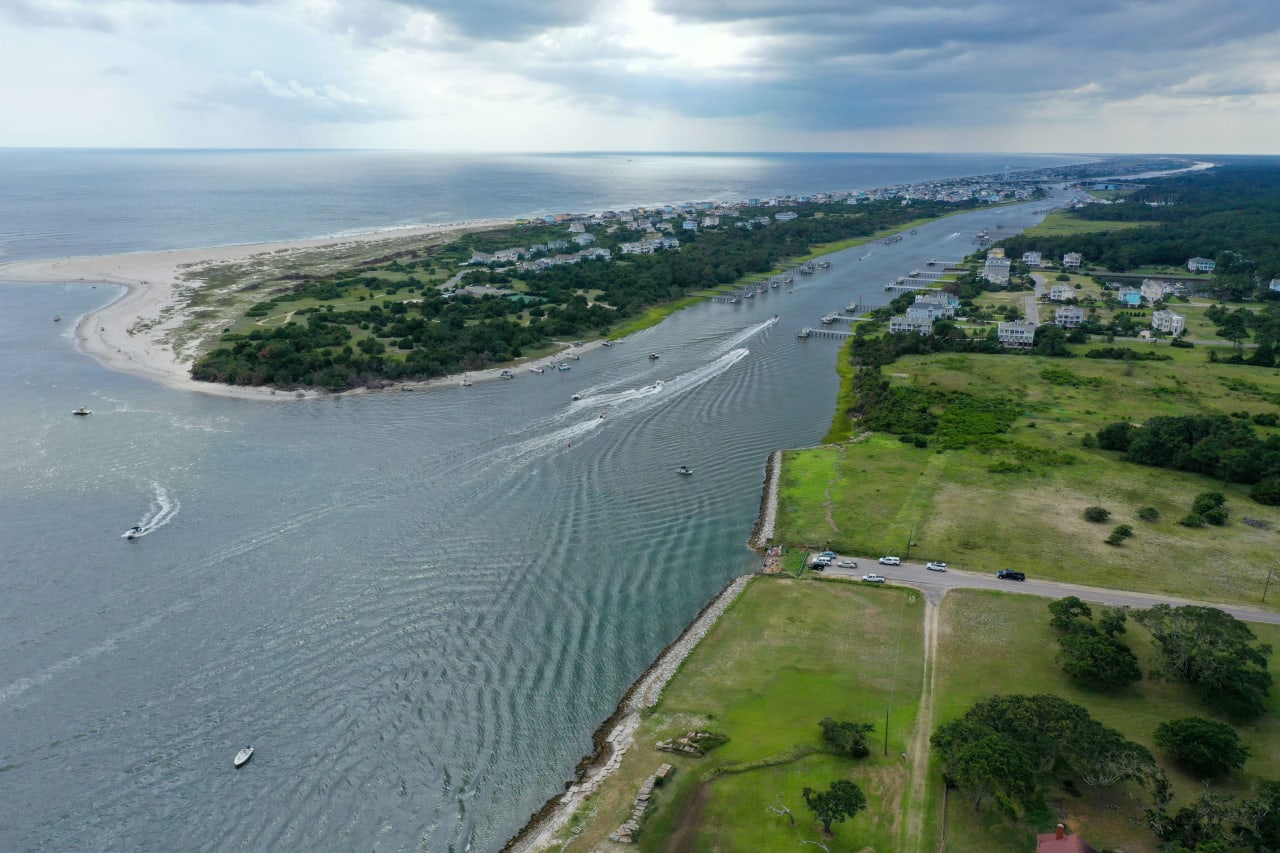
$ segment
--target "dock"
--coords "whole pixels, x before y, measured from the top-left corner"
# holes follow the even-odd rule
[[[831,329],[806,327],[797,332],[797,338],[823,338],[838,339],[842,340],[853,336],[853,331],[839,331]]]

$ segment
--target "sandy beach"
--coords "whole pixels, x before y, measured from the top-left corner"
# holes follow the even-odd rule
[[[106,256],[94,256],[0,264],[0,282],[115,284],[126,288],[119,298],[79,318],[74,332],[78,348],[110,368],[133,373],[177,389],[247,399],[279,400],[315,396],[316,392],[285,393],[266,388],[241,387],[194,381],[189,374],[200,343],[200,338],[178,345],[175,333],[195,318],[189,302],[197,282],[195,274],[212,266],[260,260],[273,263],[308,252],[331,252],[421,237],[440,237],[462,232],[514,224],[511,220],[484,220],[472,222],[391,229],[335,237]],[[454,376],[422,384],[439,384],[459,381]],[[499,370],[483,372],[497,377]]]

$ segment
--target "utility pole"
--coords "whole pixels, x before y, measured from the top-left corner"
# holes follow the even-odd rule
[[[904,560],[909,560],[910,554],[910,550],[914,536],[914,524],[912,524],[909,533]]]
[[[885,724],[884,749],[884,755],[887,756],[887,750],[889,731],[889,709],[886,707]]]
[[[1262,602],[1265,603],[1270,581],[1271,581],[1274,569],[1269,569],[1267,578],[1264,584],[1264,590],[1262,596]]]

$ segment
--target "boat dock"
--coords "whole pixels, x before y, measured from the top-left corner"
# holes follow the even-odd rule
[[[842,340],[853,336],[853,331],[839,331],[831,329],[806,327],[797,332],[797,338],[829,338]]]

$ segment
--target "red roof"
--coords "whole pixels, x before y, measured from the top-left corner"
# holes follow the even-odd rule
[[[1055,833],[1046,833],[1037,835],[1037,842],[1036,853],[1098,853],[1095,849],[1077,835],[1066,835],[1063,839],[1058,839]]]

